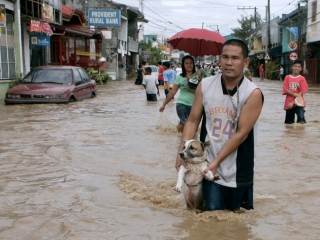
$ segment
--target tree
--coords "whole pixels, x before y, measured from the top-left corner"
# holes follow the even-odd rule
[[[248,39],[253,33],[262,29],[262,26],[263,22],[259,13],[256,13],[256,28],[252,28],[252,23],[254,23],[255,22],[255,18],[254,15],[246,16],[241,15],[241,20],[238,19],[238,23],[239,23],[241,27],[239,28],[232,28],[233,33],[234,31],[233,35],[242,40],[246,42],[247,42]]]
[[[162,59],[161,54],[161,50],[156,47],[152,47],[152,43],[153,42],[149,41],[147,43],[144,41],[140,41],[139,44],[139,49],[141,49],[141,50],[149,53],[150,57],[149,57],[146,59],[141,53],[139,56],[139,61],[145,60],[151,65],[157,65],[158,61],[161,61]]]

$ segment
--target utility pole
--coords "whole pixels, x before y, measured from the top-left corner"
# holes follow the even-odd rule
[[[301,59],[302,59],[301,52],[302,52],[301,49],[301,25],[300,21],[301,23],[301,18],[300,5],[300,1],[298,4],[298,27],[297,25],[298,29],[298,45],[297,43],[298,49],[298,58]]]
[[[269,53],[271,48],[271,40],[270,33],[271,29],[270,22],[270,0],[268,0],[267,13],[267,27],[268,25],[267,32],[268,36],[267,49],[267,53]]]
[[[141,22],[139,29],[138,38],[139,41],[144,39],[144,22]],[[144,13],[144,0],[140,0],[139,3],[140,10],[142,13],[143,15]]]
[[[257,8],[255,7],[250,7],[252,6],[247,7],[243,6],[245,7],[239,7],[236,9],[241,10],[250,9],[254,9],[254,14],[255,24],[255,28],[257,28],[257,21],[256,14]]]
[[[214,30],[216,29],[212,28],[213,26],[217,26],[217,31],[219,34],[219,30],[218,25],[214,24],[213,25],[209,24],[211,25],[206,25],[209,27]]]

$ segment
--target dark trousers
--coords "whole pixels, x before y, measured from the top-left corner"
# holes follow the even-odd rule
[[[146,94],[147,98],[147,101],[157,101],[157,97],[156,94]]]
[[[286,124],[291,124],[295,122],[295,113],[297,116],[297,123],[306,123],[305,117],[304,114],[305,111],[303,107],[295,106],[297,107],[295,107],[291,109],[286,110],[286,114],[285,121]]]

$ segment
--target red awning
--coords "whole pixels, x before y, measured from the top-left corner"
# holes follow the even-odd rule
[[[65,32],[68,33],[70,33],[87,37],[91,37],[97,32],[89,28],[83,27],[79,25],[77,25],[71,24],[73,25],[68,25],[62,26],[65,28]]]

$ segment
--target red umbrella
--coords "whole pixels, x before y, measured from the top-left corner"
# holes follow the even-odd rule
[[[179,50],[184,51],[195,57],[207,55],[221,55],[221,50],[222,44],[226,41],[224,37],[217,32],[212,31],[204,29],[193,28],[179,32],[166,41],[174,48]]]

